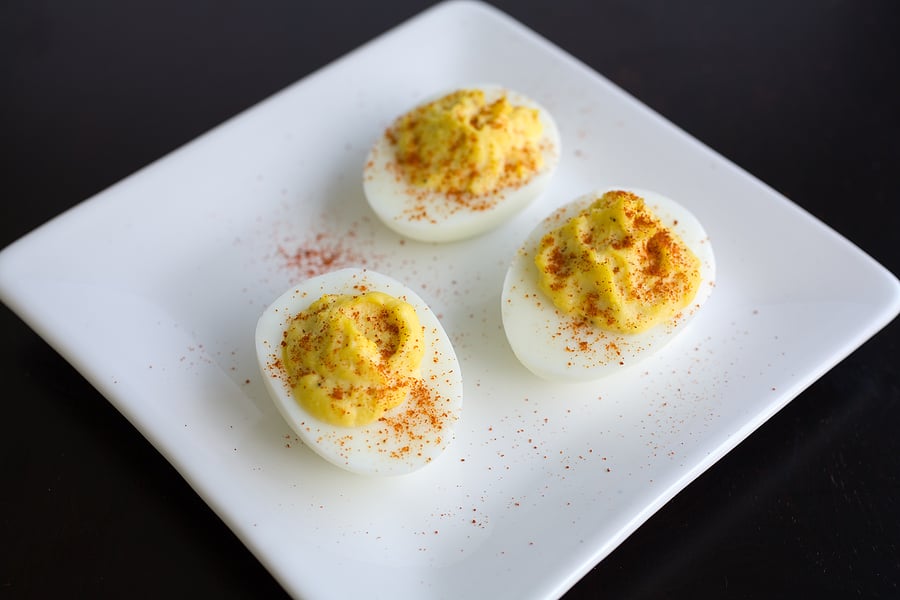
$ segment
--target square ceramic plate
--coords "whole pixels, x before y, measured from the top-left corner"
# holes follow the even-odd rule
[[[892,275],[823,224],[658,116],[574,59],[504,15],[478,3],[451,3],[429,10],[69,211],[2,251],[0,285],[3,300],[64,356],[159,449],[292,595],[340,599],[373,591],[390,598],[471,597],[545,598],[559,596],[669,499],[816,379],[891,320],[900,308],[898,282]],[[253,328],[265,305],[294,283],[322,269],[353,265],[376,269],[408,283],[435,309],[456,346],[465,382],[465,406],[454,443],[432,466],[406,477],[373,480],[341,471],[318,458],[293,437],[264,391],[253,353]],[[586,191],[612,185],[658,190],[687,206],[704,223],[716,251],[719,278],[713,296],[685,333],[641,365],[594,384],[554,385],[537,380],[516,362],[501,330],[499,296],[506,267],[525,234],[550,210]],[[556,115],[564,143],[561,165],[547,192],[530,208],[488,235],[462,243],[432,245],[401,240],[377,222],[362,197],[361,170],[368,147],[390,121],[424,96],[473,82],[498,82],[534,97]]]

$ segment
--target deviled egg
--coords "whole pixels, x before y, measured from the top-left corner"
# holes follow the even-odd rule
[[[512,350],[523,365],[540,377],[553,380],[583,381],[599,378],[645,359],[678,334],[709,297],[714,285],[715,263],[710,241],[699,221],[684,207],[663,195],[648,191],[609,190],[587,194],[553,212],[532,231],[510,265],[503,286],[501,311],[504,329]]]
[[[397,119],[376,142],[368,156],[363,175],[364,191],[371,208],[384,224],[401,235],[421,241],[446,242],[476,236],[496,227],[531,203],[544,189],[556,168],[560,153],[560,140],[557,127],[550,113],[533,100],[514,91],[492,85],[459,90],[421,104]]]
[[[432,462],[448,445],[462,406],[462,384],[459,364],[450,341],[434,313],[420,297],[403,284],[387,276],[365,269],[344,269],[308,279],[276,299],[260,317],[256,330],[256,350],[263,378],[274,403],[293,431],[315,452],[333,464],[353,472],[374,475],[397,475],[412,472]]]

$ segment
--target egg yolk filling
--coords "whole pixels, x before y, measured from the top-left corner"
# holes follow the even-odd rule
[[[384,412],[403,403],[414,385],[419,381],[425,348],[424,334],[414,308],[406,302],[381,292],[370,292],[359,295],[326,294],[292,319],[285,333],[283,343],[283,360],[288,382],[297,401],[317,418],[334,425],[354,427],[368,424],[381,417]]]
[[[540,144],[543,129],[536,109],[511,105],[506,95],[488,104],[482,90],[460,90],[417,108],[400,117],[387,132],[388,138],[394,146],[399,167],[406,180],[413,185],[449,195],[486,195],[508,187],[517,187],[525,183],[543,167],[543,159]]]
[[[561,312],[580,317],[603,329],[620,333],[640,333],[660,323],[674,319],[693,299],[700,285],[700,261],[675,232],[666,227],[646,206],[642,198],[627,191],[611,191],[593,201],[590,206],[542,238],[535,256],[540,288]]]

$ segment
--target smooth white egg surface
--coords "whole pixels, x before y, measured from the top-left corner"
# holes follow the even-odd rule
[[[541,127],[541,135],[538,146],[543,165],[533,173],[511,185],[497,187],[483,193],[474,194],[447,193],[432,190],[408,179],[399,165],[393,131],[402,117],[395,121],[375,143],[368,156],[363,174],[364,193],[373,211],[386,226],[405,237],[426,242],[449,242],[479,235],[500,225],[530,204],[545,188],[557,167],[560,155],[560,135],[556,124],[550,113],[535,101],[519,93],[494,85],[469,88],[483,91],[487,101],[492,102],[505,96],[510,104],[536,110]],[[486,152],[483,144],[474,154],[483,157]],[[436,96],[420,104],[424,106],[442,96]]]
[[[323,458],[340,467],[359,474],[376,475],[399,475],[412,472],[430,463],[442,453],[452,439],[454,425],[459,418],[462,406],[463,392],[460,367],[452,345],[436,316],[422,299],[405,285],[385,275],[367,269],[343,269],[309,279],[284,293],[267,308],[258,321],[255,338],[258,361],[268,391],[281,414],[300,439]],[[414,308],[424,334],[425,350],[421,366],[421,393],[409,394],[405,402],[385,412],[381,417],[367,425],[349,427],[332,425],[310,414],[293,396],[284,365],[283,346],[288,326],[292,319],[325,294],[343,294],[355,296],[372,291],[382,292],[406,302]]]
[[[504,281],[501,312],[504,329],[511,348],[522,364],[535,374],[545,379],[560,381],[589,381],[614,373],[637,363],[660,349],[685,327],[711,294],[714,285],[715,263],[712,247],[705,231],[698,220],[685,208],[673,200],[652,191],[628,189],[643,198],[647,207],[658,217],[662,224],[677,233],[700,261],[700,286],[690,305],[675,318],[639,333],[619,333],[602,329],[574,316],[563,314],[538,286],[538,270],[534,262],[536,250],[543,236],[583,210],[607,190],[585,195],[559,208],[537,225],[529,235],[511,263]]]

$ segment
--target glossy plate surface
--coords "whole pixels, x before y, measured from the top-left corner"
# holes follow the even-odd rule
[[[858,249],[789,201],[687,135],[565,53],[502,14],[477,3],[450,3],[425,12],[67,212],[0,253],[1,298],[68,360],[158,448],[293,596],[342,599],[371,592],[388,598],[473,597],[543,598],[559,596],[661,506],[795,396],[892,319],[900,309],[898,280]],[[253,333],[259,314],[285,289],[311,275],[348,265],[375,269],[408,284],[434,309],[455,345],[464,378],[465,400],[454,443],[432,466],[410,475],[387,479],[364,478],[333,467],[298,442],[268,397],[255,364]],[[500,294],[506,267],[529,230],[550,211],[588,191],[614,184],[656,190],[687,206],[703,223],[716,250],[716,290],[688,330],[641,366],[593,384],[561,385],[540,381],[518,363],[507,344],[500,320]],[[425,96],[470,81],[494,81],[526,93],[554,113],[563,145],[560,167],[542,198],[500,228],[479,238],[441,246],[402,240],[379,223],[362,197],[362,166],[372,143],[390,121]]]

